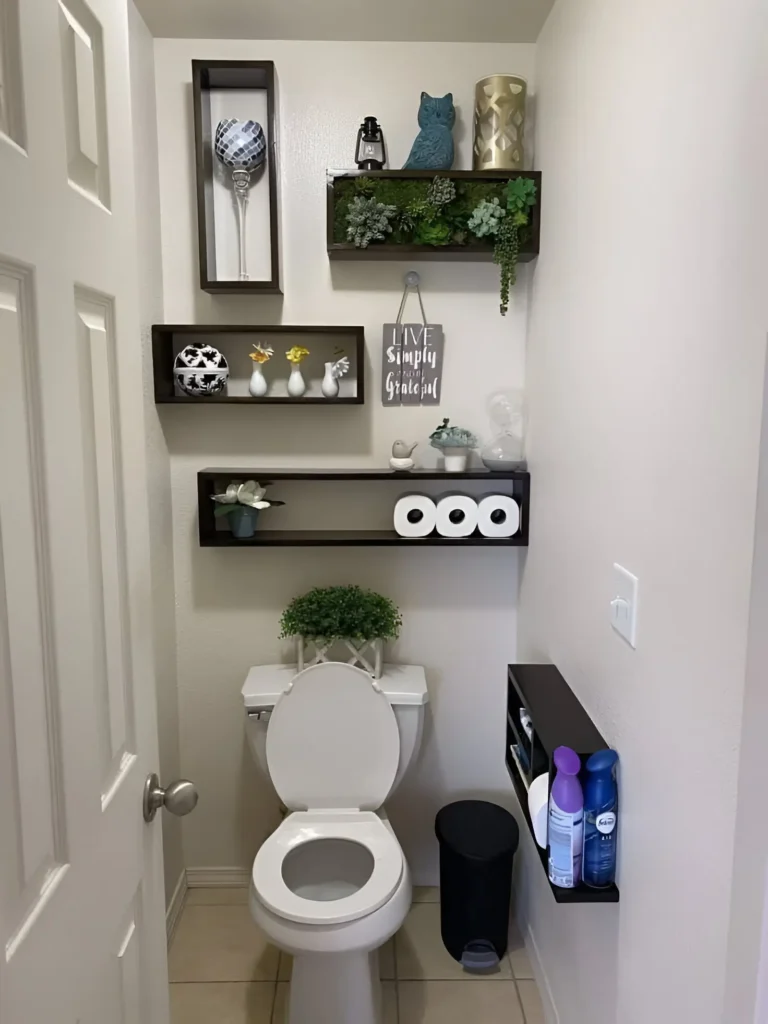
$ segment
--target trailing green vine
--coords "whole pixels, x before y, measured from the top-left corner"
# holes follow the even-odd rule
[[[515,282],[519,253],[531,236],[530,213],[536,202],[536,184],[532,179],[520,176],[508,180],[453,179],[446,175],[437,175],[433,178],[374,178],[363,175],[349,178],[339,178],[334,182],[333,237],[335,242],[352,242],[361,249],[379,243],[442,246],[486,245],[493,248],[493,259],[500,269],[500,309],[503,316],[507,312],[510,288]]]

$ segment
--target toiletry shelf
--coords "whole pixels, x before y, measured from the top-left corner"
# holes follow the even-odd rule
[[[201,547],[336,547],[359,546],[383,547],[392,546],[456,547],[527,547],[530,489],[529,472],[519,471],[490,472],[484,469],[470,469],[460,473],[451,473],[434,469],[418,469],[408,472],[398,472],[387,469],[290,470],[228,468],[205,468],[197,473],[199,541]],[[228,480],[243,481],[253,478],[262,484],[280,481],[396,482],[410,489],[420,481],[441,481],[454,487],[463,481],[512,482],[511,493],[520,506],[521,516],[520,530],[511,538],[487,538],[477,533],[464,538],[447,538],[434,534],[421,538],[403,538],[393,529],[356,529],[340,530],[318,529],[287,530],[258,529],[252,538],[238,540],[226,529],[217,529],[212,496]]]
[[[152,345],[155,404],[200,405],[240,404],[253,406],[268,405],[315,406],[363,405],[365,400],[365,336],[363,326],[297,325],[234,325],[152,325]],[[278,394],[255,398],[247,393],[247,384],[254,365],[249,356],[253,344],[260,342],[271,343],[276,350],[287,338],[310,347],[310,356],[302,366],[309,367],[304,373],[310,380],[309,391],[318,392],[300,397]],[[223,351],[230,367],[230,381],[224,393],[203,397],[189,396],[178,391],[174,381],[174,361],[178,353],[189,344],[203,339]],[[322,378],[324,357],[331,361],[336,344],[341,345],[350,361],[350,373],[340,379],[340,396],[329,399],[319,393],[319,383]],[[269,363],[265,364],[267,375],[286,365],[282,351],[276,351]],[[311,373],[313,366],[316,372],[313,379]],[[238,388],[243,393],[232,393]]]
[[[557,668],[552,665],[509,665],[508,670],[508,699],[506,741],[506,765],[545,874],[548,879],[548,853],[537,845],[528,808],[528,786],[541,770],[548,772],[551,786],[555,773],[553,758],[555,748],[562,745],[572,748],[580,756],[583,766],[590,755],[609,746]],[[619,901],[619,890],[616,885],[603,889],[594,889],[582,884],[571,890],[549,884],[557,903],[615,903]],[[522,707],[528,712],[532,721],[534,738],[531,744],[533,749],[532,770],[521,775],[522,766],[510,748],[515,742],[520,743],[525,734],[519,722]]]
[[[493,258],[493,244],[474,242],[463,245],[431,245],[408,243],[373,242],[366,248],[356,247],[353,242],[338,241],[334,231],[337,184],[358,177],[408,180],[433,179],[437,176],[449,178],[455,181],[506,181],[518,177],[531,178],[537,185],[537,202],[532,209],[529,235],[522,240],[518,261],[522,263],[531,261],[539,255],[540,235],[541,171],[442,171],[390,170],[373,171],[359,170],[327,170],[327,248],[329,259],[348,261],[371,261],[413,259],[435,261],[490,262]]]

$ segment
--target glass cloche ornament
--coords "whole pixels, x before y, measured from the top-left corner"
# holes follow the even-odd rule
[[[489,470],[500,472],[505,471],[524,470],[526,466],[524,455],[524,400],[522,391],[509,390],[496,392],[490,396],[487,402],[487,409],[492,431],[492,438],[482,449],[480,454],[483,463]]]

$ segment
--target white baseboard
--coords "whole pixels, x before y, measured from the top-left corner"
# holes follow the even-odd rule
[[[182,870],[166,912],[166,923],[167,941],[170,946],[170,944],[182,912],[186,896],[188,886],[187,881],[186,872]]]
[[[525,940],[528,953],[539,990],[547,1024],[560,1024],[560,1018],[556,1007],[551,988],[535,937],[528,923],[525,929]]]
[[[229,867],[203,867],[199,868],[186,868],[186,883],[189,888],[213,888],[217,887],[246,888],[250,885],[251,873],[248,869]]]

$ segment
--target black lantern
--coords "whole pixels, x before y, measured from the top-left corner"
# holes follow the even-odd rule
[[[355,158],[358,168],[364,170],[382,170],[386,161],[386,154],[383,133],[375,117],[370,116],[365,118],[358,132]]]

